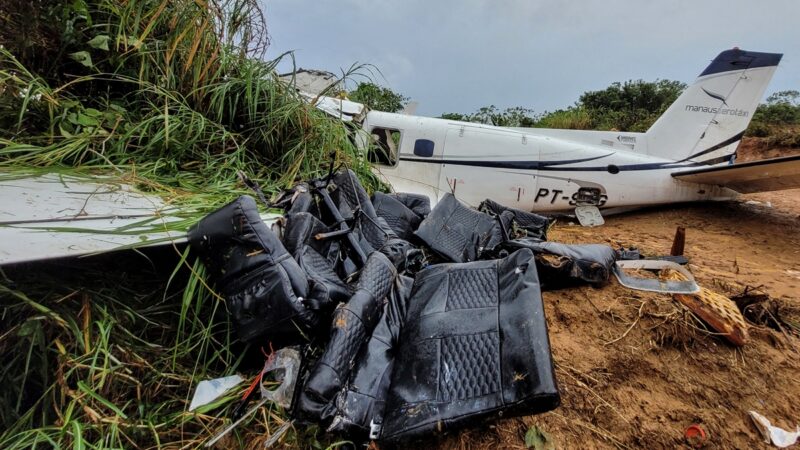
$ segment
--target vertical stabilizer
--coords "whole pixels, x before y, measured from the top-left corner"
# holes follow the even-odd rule
[[[727,162],[731,160],[748,125],[783,54],[752,52],[736,49],[721,52],[700,75],[647,131],[648,154],[678,161],[689,161],[706,164],[715,164]]]

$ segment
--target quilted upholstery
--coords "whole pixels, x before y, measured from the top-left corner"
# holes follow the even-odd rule
[[[379,321],[366,345],[362,346],[347,384],[337,395],[335,401],[335,416],[328,430],[345,433],[351,436],[366,436],[370,429],[370,424],[381,423],[385,406],[386,397],[394,366],[396,349],[399,343],[402,322],[406,314],[411,290],[413,286],[413,278],[398,276]]]
[[[307,303],[315,309],[324,310],[326,314],[330,313],[338,302],[347,300],[352,293],[350,288],[339,277],[334,270],[334,265],[332,259],[336,258],[336,250],[331,243],[313,239],[316,234],[331,231],[324,224],[311,214],[302,212],[287,215],[287,230],[283,240],[287,249],[294,257],[307,275],[310,287]],[[333,254],[328,258],[322,255]]]
[[[211,214],[189,230],[189,241],[194,251],[198,252],[208,270],[210,276],[225,298],[239,337],[245,341],[271,342],[277,345],[304,342],[303,334],[311,333],[320,321],[319,315],[303,303],[309,289],[306,275],[275,235],[261,220],[254,198],[242,196]]]
[[[383,417],[381,440],[396,443],[467,426],[502,413],[503,417],[532,414],[554,409],[560,401],[553,371],[546,325],[533,253],[523,248],[503,259],[459,264],[442,264],[430,267],[417,274],[408,309],[395,350],[396,354]]]
[[[388,294],[397,275],[396,269],[389,259],[381,253],[375,251],[369,258],[360,276],[355,292],[348,302],[340,305],[335,311],[331,327],[330,340],[324,352],[312,370],[299,398],[299,411],[304,418],[314,420],[326,420],[333,412],[331,402],[348,378],[359,350],[367,341],[381,316],[384,300]]]
[[[440,255],[454,262],[465,262],[477,260],[486,245],[496,232],[496,228],[499,226],[491,216],[469,208],[461,203],[452,194],[446,194],[429,215],[421,223],[415,234],[418,237]]]
[[[447,310],[476,308],[496,306],[498,301],[497,294],[497,276],[495,271],[491,267],[450,272],[448,276],[448,282],[449,290],[447,300]]]
[[[496,393],[500,390],[499,375],[499,363],[500,347],[498,333],[491,332],[468,335],[460,335],[443,338],[441,342],[441,363],[439,369],[439,389],[441,393],[441,400],[445,402],[470,399]]]
[[[422,217],[417,214],[393,196],[383,193],[377,192],[372,195],[372,202],[378,216],[384,220],[397,236],[408,241],[413,238],[413,233],[417,228],[422,220]]]

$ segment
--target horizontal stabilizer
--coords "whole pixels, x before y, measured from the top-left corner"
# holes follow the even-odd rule
[[[723,186],[741,193],[751,193],[800,188],[800,155],[783,157],[712,168],[692,170],[672,173],[673,177],[680,180],[694,183]]]

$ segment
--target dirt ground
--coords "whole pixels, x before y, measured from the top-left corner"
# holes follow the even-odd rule
[[[439,443],[442,449],[491,448],[525,448],[524,435],[534,425],[550,435],[557,449],[632,448],[691,448],[683,436],[686,428],[695,423],[703,428],[708,438],[701,448],[775,448],[763,443],[746,412],[753,409],[787,430],[800,422],[800,338],[761,323],[748,322],[750,339],[746,346],[737,349],[718,336],[711,335],[669,295],[630,290],[613,280],[603,288],[584,287],[548,292],[543,294],[556,373],[562,395],[562,406],[552,412],[536,416],[504,420],[452,436]],[[607,217],[605,226],[589,229],[560,222],[550,236],[552,240],[573,243],[605,242],[615,247],[637,247],[646,255],[668,255],[677,225],[685,227],[688,264],[701,286],[732,296],[746,286],[759,286],[780,306],[779,313],[784,319],[800,324],[800,189],[788,191],[747,195],[737,202],[678,206]],[[740,157],[739,161],[779,156],[752,145]]]

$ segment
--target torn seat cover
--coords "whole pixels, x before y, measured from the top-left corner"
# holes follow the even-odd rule
[[[525,237],[532,238],[539,240],[546,240],[547,230],[551,220],[547,217],[513,208],[504,206],[490,199],[485,199],[479,206],[478,210],[480,211],[499,216],[506,212],[511,213],[513,228]]]
[[[430,214],[421,223],[415,234],[437,253],[452,262],[466,262],[478,260],[499,226],[491,216],[470,208],[458,201],[453,195],[448,193],[439,202]]]
[[[443,264],[431,266],[417,274],[399,341],[381,433],[381,441],[402,441],[467,426],[500,415],[504,417],[526,415],[552,410],[559,405],[560,399],[555,380],[538,278],[533,253],[527,249],[522,249],[505,258],[461,264]]]
[[[342,281],[334,270],[339,253],[339,243],[328,240],[319,240],[314,237],[320,233],[332,231],[310,213],[300,212],[287,215],[286,229],[283,241],[286,247],[307,275],[309,284],[308,302],[313,303],[316,309],[323,310],[328,310],[340,302],[347,300],[352,293],[350,288]]]
[[[314,420],[326,419],[333,413],[331,408],[327,408],[348,378],[358,352],[362,345],[368,340],[382,313],[384,302],[392,287],[397,274],[395,266],[385,255],[375,251],[369,258],[360,276],[355,293],[347,303],[342,303],[335,311],[331,328],[330,340],[323,354],[311,372],[301,394],[299,406],[300,412],[304,418]]]
[[[536,254],[536,261],[539,275],[543,285],[546,289],[573,285],[579,282],[586,282],[596,284],[601,284],[608,281],[618,254],[610,246],[603,244],[565,244],[553,242],[538,242],[527,239],[507,241],[505,245],[510,248],[529,248]]]
[[[319,315],[303,303],[308,290],[308,281],[305,273],[287,251],[277,237],[260,218],[254,198],[247,196],[242,196],[207,216],[189,230],[189,241],[193,249],[199,253],[208,271],[210,277],[226,300],[228,308],[239,336],[243,341],[250,342],[262,339],[269,340],[278,346],[304,342],[301,331],[310,333],[319,322]]]

